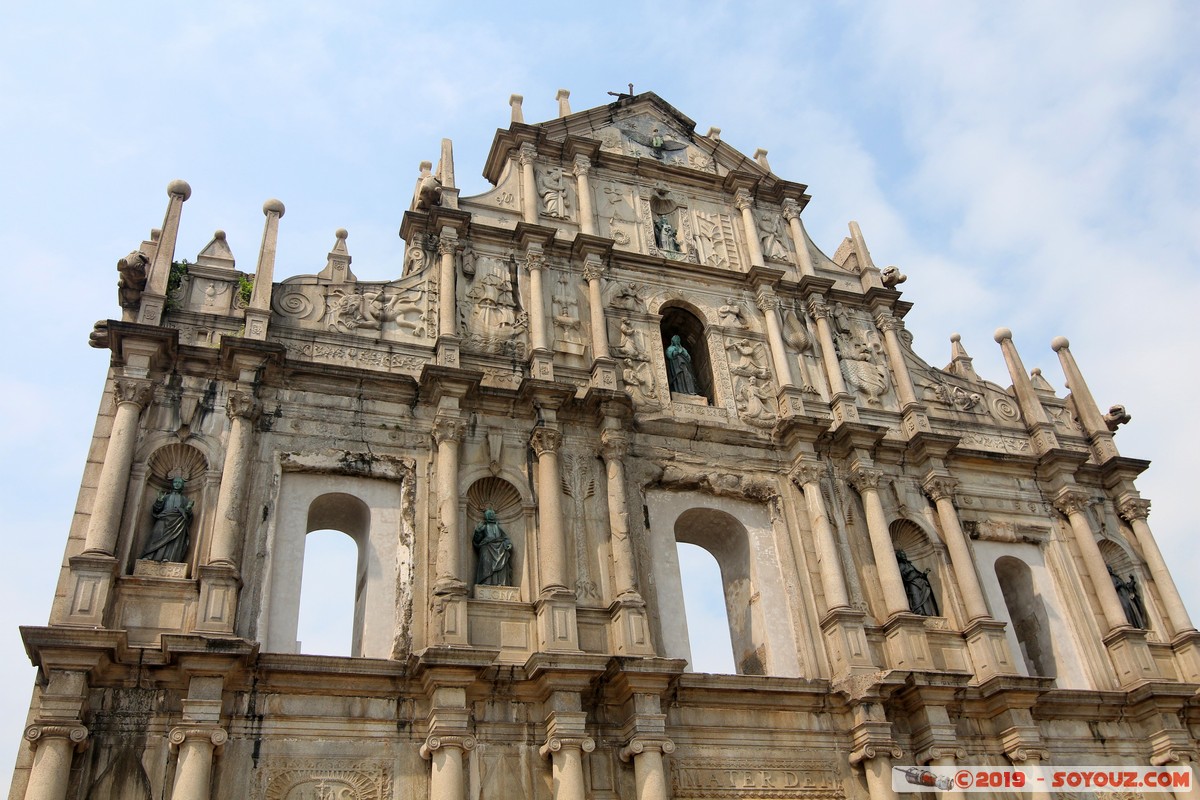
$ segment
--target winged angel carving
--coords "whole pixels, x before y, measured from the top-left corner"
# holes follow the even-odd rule
[[[631,140],[651,150],[652,155],[657,159],[663,160],[666,153],[687,149],[687,144],[677,141],[665,138],[657,127],[653,128],[650,134],[628,127],[618,127]]]

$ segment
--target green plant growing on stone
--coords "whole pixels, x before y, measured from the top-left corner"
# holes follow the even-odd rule
[[[238,294],[239,298],[244,305],[248,306],[252,295],[254,284],[254,277],[243,274],[239,275]]]
[[[176,294],[181,286],[184,278],[188,275],[189,262],[186,258],[179,261],[171,263],[166,290],[166,310],[176,310],[180,306]]]

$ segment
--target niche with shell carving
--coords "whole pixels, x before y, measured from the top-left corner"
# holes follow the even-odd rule
[[[473,482],[465,494],[465,509],[464,546],[471,552],[463,563],[470,565],[463,577],[470,585],[475,585],[478,555],[472,543],[473,532],[484,520],[485,512],[490,509],[495,512],[496,520],[512,542],[510,556],[512,571],[511,586],[475,586],[476,599],[531,599],[520,595],[528,594],[525,588],[532,584],[527,544],[530,539],[526,532],[533,530],[533,507],[522,502],[521,494],[512,484],[500,477],[488,476]]]
[[[207,460],[200,450],[187,444],[171,443],[156,449],[147,460],[145,480],[137,514],[133,522],[133,534],[129,555],[130,566],[134,574],[158,577],[186,578],[189,564],[195,560],[196,545],[202,525],[202,513],[209,505],[207,501],[208,488],[205,479],[208,468]],[[192,505],[190,523],[187,527],[187,543],[179,549],[182,554],[179,560],[158,561],[143,559],[154,532],[155,524],[153,513],[156,500],[171,491],[175,479],[183,480],[182,494]]]

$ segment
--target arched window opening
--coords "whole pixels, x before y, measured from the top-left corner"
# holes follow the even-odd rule
[[[720,568],[715,558],[705,549],[696,545],[678,542],[677,549],[683,592],[685,615],[692,657],[689,666],[693,672],[725,674],[736,674],[733,656],[733,646],[729,635],[728,618]]]
[[[1028,565],[1019,559],[1004,555],[995,561],[995,571],[1004,599],[1008,614],[1028,672],[1032,676],[1057,677],[1056,661],[1050,636],[1050,626],[1043,599],[1035,589],[1032,573]]]
[[[942,616],[946,615],[945,598],[937,568],[938,561],[936,549],[922,530],[914,523],[908,520],[896,520],[889,527],[892,541],[911,612],[927,616]]]
[[[338,530],[324,529],[310,532],[305,538],[305,551],[301,585],[297,642],[298,651],[305,654],[345,656],[358,655],[362,645],[356,641],[361,628],[360,609],[365,581],[360,565],[360,549],[352,538]]]
[[[695,315],[682,308],[673,306],[662,309],[662,319],[660,327],[663,351],[667,366],[668,375],[672,376],[672,360],[666,355],[674,339],[677,335],[690,360],[691,370],[694,377],[694,396],[706,398],[710,405],[715,404],[714,398],[711,361],[704,335],[704,325]],[[676,380],[673,376],[670,382],[673,394],[686,396],[692,392],[678,390]]]

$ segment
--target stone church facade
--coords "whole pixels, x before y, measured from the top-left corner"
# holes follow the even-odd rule
[[[1113,440],[1124,411],[1098,408],[1064,338],[1053,341],[1072,393],[1060,398],[1037,370],[1027,373],[1009,331],[996,332],[1013,386],[984,381],[956,336],[946,368],[935,368],[912,351],[896,267],[877,268],[856,223],[831,257],[812,244],[802,222],[807,187],[774,176],[762,151],[748,158],[650,92],[574,114],[563,91],[558,119],[526,125],[516,95],[511,126],[497,132],[483,171],[493,189],[460,198],[448,140],[437,165],[424,163],[402,228],[404,271],[392,282],[357,281],[341,230],[320,273],[277,279],[274,256],[285,206],[270,200],[256,268],[240,272],[221,232],[187,265],[174,250],[189,185],[172,181],[164,224],[119,264],[121,318],[97,324],[90,343],[112,358],[49,624],[21,629],[38,676],[10,799],[239,800],[662,800],[666,798],[891,798],[895,765],[1190,764],[1196,756],[1200,641],[1151,532],[1135,480],[1148,463],[1120,455]],[[355,597],[352,657],[306,655],[297,639],[306,534],[328,528],[351,537],[359,553],[354,584],[327,589]],[[693,673],[683,599],[677,543],[700,545],[719,563],[737,675]]]

